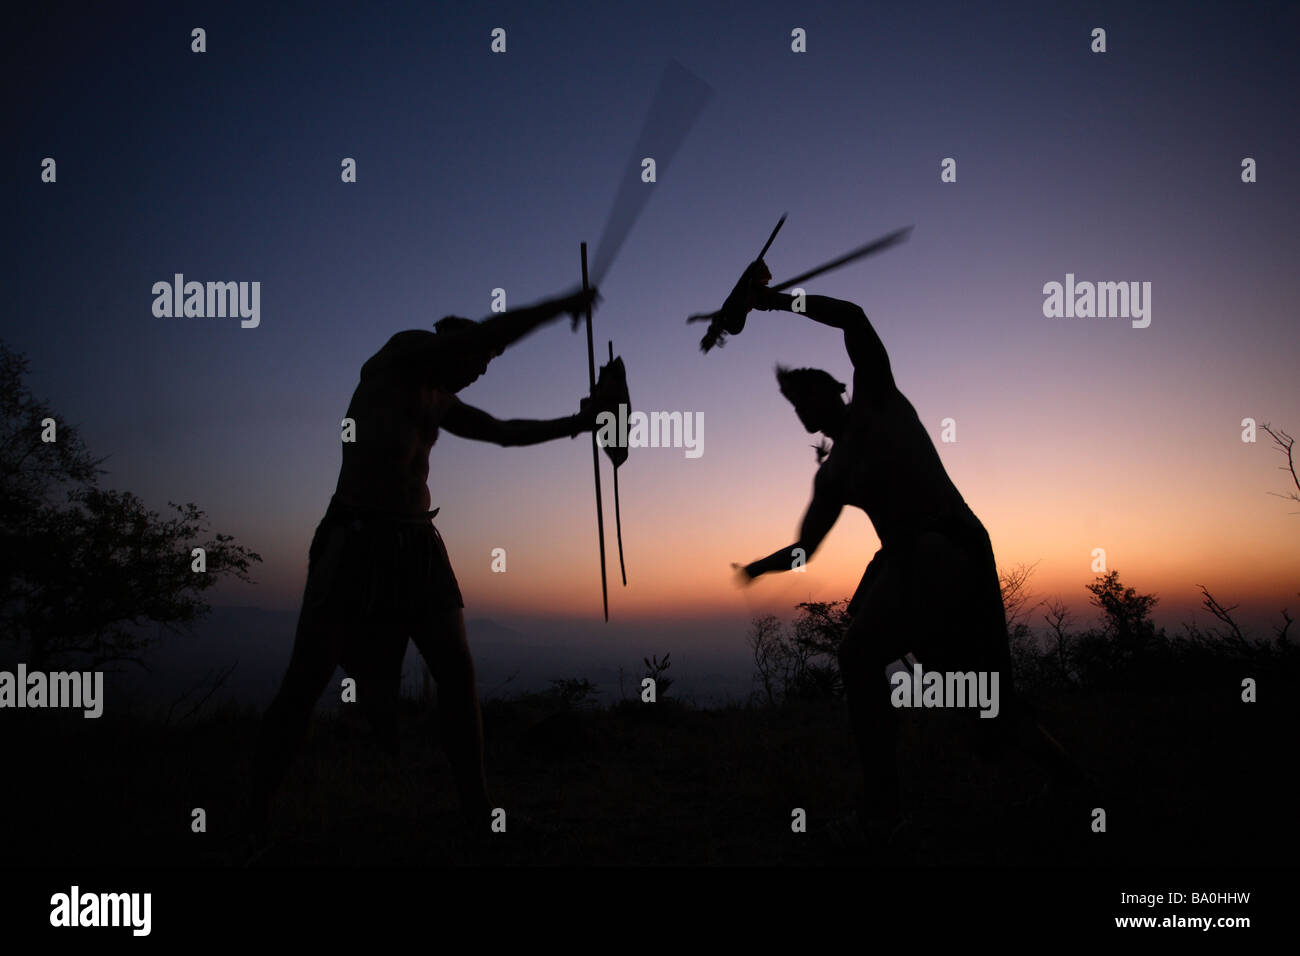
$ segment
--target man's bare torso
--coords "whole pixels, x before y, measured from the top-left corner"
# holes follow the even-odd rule
[[[390,359],[399,349],[393,342],[412,333],[400,333],[363,366],[360,382],[354,392],[346,414],[355,424],[355,441],[343,443],[343,461],[335,493],[341,503],[371,510],[407,514],[429,511],[431,501],[428,482],[430,452],[437,438],[440,422],[457,399],[454,394],[428,382]]]
[[[855,396],[843,434],[836,441],[817,479],[827,481],[841,502],[861,508],[868,514],[882,542],[916,531],[935,517],[966,509],[965,502],[946,472],[934,444],[909,401],[895,388],[872,403]]]

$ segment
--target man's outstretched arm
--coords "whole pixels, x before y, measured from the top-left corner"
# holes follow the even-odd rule
[[[598,292],[593,288],[542,302],[534,306],[502,313],[480,320],[477,329],[471,329],[464,333],[453,332],[447,336],[448,342],[454,345],[459,334],[476,335],[494,351],[500,352],[538,327],[566,314],[571,315],[575,329],[579,319],[589,307],[594,307]]]
[[[539,327],[567,314],[573,317],[575,328],[578,318],[596,301],[597,293],[594,288],[545,301],[530,307],[512,310],[485,318],[472,327],[439,333],[413,352],[412,357],[416,359],[436,357],[440,360],[465,354],[492,352],[498,354]]]
[[[831,494],[821,471],[814,483],[814,497],[802,521],[799,539],[794,543],[740,569],[750,580],[765,573],[792,570],[798,558],[801,565],[811,557],[834,525],[842,509],[842,505]]]
[[[886,350],[862,308],[854,303],[825,296],[805,295],[803,299],[804,310],[800,313],[817,322],[844,331],[847,353],[855,367],[855,395],[863,388],[872,389],[895,386]],[[755,307],[767,311],[794,311],[795,296],[784,293],[769,291],[761,288],[755,292]]]
[[[532,307],[513,310],[493,316],[463,328],[435,333],[423,330],[409,330],[395,334],[384,347],[363,365],[362,378],[372,371],[387,368],[425,375],[432,369],[457,365],[467,359],[474,359],[486,353],[499,355],[509,346],[539,327],[567,314],[573,317],[575,329],[579,317],[598,297],[595,288],[542,302]]]
[[[547,420],[517,419],[501,420],[480,409],[457,400],[449,407],[439,425],[449,433],[467,439],[488,442],[506,447],[532,445],[564,437],[572,437],[595,427],[596,411],[583,411],[567,417]]]

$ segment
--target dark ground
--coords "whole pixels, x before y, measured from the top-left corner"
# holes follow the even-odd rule
[[[485,704],[489,779],[496,802],[507,810],[508,829],[471,851],[459,835],[454,793],[431,707],[412,700],[404,705],[402,751],[396,762],[376,751],[359,714],[318,714],[305,750],[291,770],[272,817],[274,843],[255,866],[542,864],[814,865],[856,863],[914,866],[1294,865],[1299,847],[1291,787],[1299,695],[1262,681],[1262,703],[1242,704],[1235,677],[1194,697],[1069,693],[1035,700],[1044,721],[1101,785],[1102,793],[1044,789],[1046,775],[1017,754],[991,764],[971,754],[961,716],[939,711],[904,711],[900,751],[903,787],[913,818],[889,845],[866,851],[843,850],[824,829],[851,808],[858,773],[842,702],[783,708],[696,709],[671,703],[624,703],[605,710],[564,709],[543,695]],[[2,867],[86,865],[225,866],[223,851],[248,778],[257,715],[228,709],[178,726],[112,714],[86,721],[79,713],[11,711],[0,714],[6,830]],[[791,833],[791,810],[806,809],[809,833]],[[207,810],[208,833],[191,833],[191,809]],[[1107,812],[1107,833],[1092,832],[1092,808]]]

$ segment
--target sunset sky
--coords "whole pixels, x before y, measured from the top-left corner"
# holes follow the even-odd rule
[[[338,479],[340,422],[364,360],[397,330],[428,327],[442,315],[487,316],[496,286],[516,308],[569,289],[579,280],[579,242],[597,242],[652,95],[666,61],[675,58],[713,87],[710,101],[602,285],[595,338],[626,358],[635,408],[704,414],[703,453],[635,448],[621,478],[629,587],[618,586],[610,499],[611,614],[616,626],[696,632],[806,600],[848,597],[878,544],[864,513],[847,510],[804,574],[774,575],[740,591],[729,569],[791,543],[811,493],[813,442],[775,386],[773,365],[816,366],[851,380],[841,335],[790,313],[753,313],[745,333],[705,357],[685,316],[717,307],[783,211],[790,217],[766,259],[778,282],[899,226],[915,226],[908,243],[808,284],[808,292],[850,299],[864,307],[889,351],[896,381],[938,443],[942,419],[955,418],[958,442],[937,446],[953,480],[989,531],[1000,566],[1038,562],[1031,590],[1085,607],[1094,547],[1128,584],[1159,594],[1169,624],[1189,618],[1199,584],[1263,617],[1300,605],[1300,506],[1269,495],[1289,488],[1267,435],[1242,443],[1243,417],[1300,434],[1295,221],[1299,195],[1294,6],[1223,4],[1136,10],[1132,4],[891,5],[757,1],[743,4],[413,4],[406,13],[360,5],[140,7],[148,13],[49,13],[14,31],[7,166],[7,343],[31,359],[31,388],[79,427],[92,452],[109,455],[107,485],[136,492],[152,508],[194,500],[221,530],[264,556],[253,585],[223,585],[213,602],[291,610],[300,602],[309,541]],[[601,606],[588,440],[506,450],[443,435],[433,450],[430,487],[470,616],[522,621],[597,619]],[[460,397],[502,418],[567,416],[587,390],[585,340],[561,322],[524,340]],[[237,319],[155,318],[151,286],[180,272],[197,281],[261,281],[261,326],[242,330]],[[1119,319],[1043,317],[1043,285],[1081,280],[1151,282],[1150,328]],[[190,53],[192,27],[206,28],[208,53]],[[358,182],[339,182],[342,158],[357,159]],[[507,53],[489,52],[492,28],[507,30]],[[1107,53],[1090,52],[1092,28],[1107,29]],[[39,181],[45,156],[57,159],[57,184]],[[489,571],[495,547],[507,549],[507,574]],[[944,157],[957,159],[957,182],[939,182]],[[807,54],[790,51],[793,28],[807,30]],[[1258,182],[1241,182],[1242,158],[1257,160]]]

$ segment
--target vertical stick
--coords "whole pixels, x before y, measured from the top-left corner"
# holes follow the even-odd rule
[[[621,535],[621,511],[619,495],[618,465],[613,468],[613,481],[615,505],[616,531],[620,563],[620,568],[623,587],[627,585],[623,546]],[[608,340],[609,360],[612,364],[614,357],[612,346],[612,340]]]
[[[605,621],[609,622],[608,606],[606,562],[603,514],[599,462],[599,452],[595,429],[591,436],[597,514],[602,587],[602,595]],[[594,360],[594,345],[591,309],[589,305],[586,310],[586,324],[590,390],[594,392],[596,384],[596,374]],[[587,242],[581,242],[582,283],[584,292],[589,289],[587,250]]]

